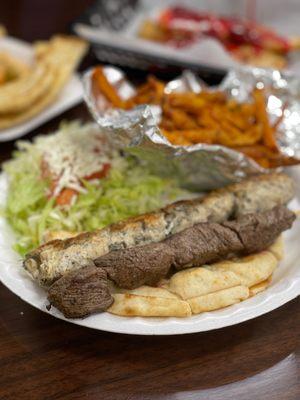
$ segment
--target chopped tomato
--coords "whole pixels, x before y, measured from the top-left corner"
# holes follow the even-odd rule
[[[74,196],[77,195],[78,192],[76,190],[68,188],[64,188],[59,194],[56,199],[56,204],[61,206],[68,205],[70,204]]]
[[[58,183],[59,179],[52,177],[48,165],[44,160],[42,160],[41,167],[41,178],[50,180],[49,186],[49,190],[48,199],[54,197],[54,193]],[[79,193],[75,189],[67,188],[63,188],[60,192],[56,197],[56,205],[63,206],[70,204],[74,196],[75,196]],[[93,173],[83,178],[85,180],[101,179],[106,177],[111,167],[111,163],[104,163],[101,170]]]

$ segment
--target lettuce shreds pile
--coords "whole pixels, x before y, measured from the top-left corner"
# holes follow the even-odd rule
[[[15,248],[22,256],[40,244],[45,232],[62,230],[73,232],[91,231],[128,217],[151,211],[172,201],[182,194],[176,182],[158,177],[149,171],[144,165],[140,165],[136,159],[130,158],[125,158],[115,155],[112,161],[112,166],[107,177],[100,180],[84,182],[84,193],[80,193],[69,207],[60,207],[55,204],[55,199],[46,195],[49,190],[49,182],[41,177],[42,152],[35,143],[38,141],[47,140],[47,135],[37,139],[34,143],[24,142],[18,142],[18,150],[14,154],[12,159],[3,166],[9,178],[9,187],[5,211],[6,217],[16,234],[18,239]],[[63,125],[60,130],[67,135],[70,130],[87,130],[87,125],[83,126],[77,123]]]

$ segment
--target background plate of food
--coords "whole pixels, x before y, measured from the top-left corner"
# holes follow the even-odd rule
[[[176,178],[163,178],[157,175],[143,162],[112,147],[104,132],[92,124],[84,125],[73,123],[61,126],[54,134],[38,138],[32,143],[19,141],[18,150],[6,165],[0,179],[2,214],[0,222],[0,277],[3,284],[25,301],[43,311],[62,319],[87,327],[121,333],[154,335],[181,334],[211,330],[239,323],[271,311],[299,295],[300,282],[298,241],[300,226],[295,214],[286,208],[287,202],[295,211],[300,209],[300,176],[298,167],[294,169],[292,178],[281,173],[259,175],[201,196],[181,188]],[[280,237],[283,231],[284,251]]]
[[[79,103],[82,99],[82,88],[78,76],[74,73],[87,48],[86,44],[82,41],[73,37],[63,36],[56,36],[47,41],[35,43],[31,45],[21,40],[3,35],[0,39],[0,141],[6,141],[18,138],[71,107]]]
[[[290,0],[283,5],[281,1],[263,0],[257,2],[241,1],[236,4],[231,1],[199,1],[192,0],[181,2],[174,0],[149,2],[141,0],[116,1],[111,4],[104,1],[99,1],[89,9],[73,25],[74,31],[93,44],[96,54],[101,61],[141,67],[158,66],[178,66],[199,69],[205,72],[217,73],[244,64],[266,68],[287,69],[297,73],[299,64],[299,38],[298,23],[299,13],[296,0]]]

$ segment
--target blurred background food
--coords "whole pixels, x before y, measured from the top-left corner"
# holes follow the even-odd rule
[[[25,63],[20,59],[8,53],[2,51],[0,54],[0,86],[17,79],[21,79],[24,76],[29,72],[29,65]]]
[[[27,120],[38,114],[44,109],[55,101],[62,89],[71,77],[77,66],[81,60],[87,49],[87,45],[83,40],[69,36],[55,36],[48,41],[38,42],[33,45],[34,51],[34,56],[31,64],[26,64],[20,59],[6,52],[0,52],[0,129],[5,129]]]
[[[271,25],[270,29],[259,21],[258,10],[267,12],[254,2],[241,1],[238,5],[229,0],[223,3],[189,1],[183,6],[172,0],[162,3],[156,1],[152,3],[153,12],[149,14],[149,4],[142,0],[86,2],[87,10],[82,13],[83,4],[69,11],[69,26],[60,26],[56,16],[64,12],[61,3],[55,2],[56,14],[46,2],[44,13],[48,15],[42,37],[38,36],[32,27],[14,29],[14,23],[6,28],[0,26],[0,36],[5,37],[8,31],[32,41],[33,57],[31,63],[6,51],[0,51],[0,130],[21,124],[40,113],[54,103],[88,50],[87,41],[73,35],[52,34],[58,29],[76,31],[76,24],[84,23],[96,29],[99,34],[104,31],[115,34],[128,45],[129,56],[125,57],[126,73],[134,78],[136,93],[126,100],[120,97],[117,89],[107,80],[102,68],[95,69],[93,76],[93,90],[95,97],[100,91],[112,107],[128,111],[139,105],[155,105],[160,109],[159,131],[175,146],[190,146],[202,143],[210,145],[221,145],[245,154],[262,167],[273,168],[297,164],[298,160],[281,153],[276,140],[276,131],[282,116],[271,122],[267,112],[267,96],[264,89],[256,88],[248,101],[239,102],[231,98],[224,92],[207,88],[198,93],[187,91],[183,93],[170,92],[166,89],[167,81],[156,77],[172,75],[169,68],[173,61],[158,70],[157,76],[129,68],[131,55],[129,37],[162,43],[179,52],[183,49],[207,37],[215,39],[235,58],[239,61],[280,68],[287,66],[289,53],[299,48],[299,40],[289,32],[285,34]],[[105,207],[95,195],[93,186],[89,186],[90,181],[99,180],[99,191],[108,189],[112,178],[110,169],[114,161],[105,162],[103,168],[81,175],[72,176],[72,168],[68,165],[68,181],[64,174],[65,161],[58,157],[72,158],[72,149],[77,153],[86,151],[87,160],[82,152],[79,165],[84,169],[95,157],[94,150],[89,154],[85,146],[93,143],[92,136],[88,138],[91,128],[72,125],[64,125],[44,142],[39,138],[32,146],[18,143],[19,151],[5,168],[15,182],[9,202],[12,206],[8,214],[17,231],[26,237],[27,242],[21,246],[23,250],[39,243],[47,230],[45,226],[45,215],[42,211],[49,204],[49,216],[55,208],[67,210],[83,200],[81,217],[75,223],[72,214],[60,215],[60,222],[50,220],[51,231],[62,231],[91,230],[101,225],[100,217],[89,219],[83,216],[87,196],[93,209],[87,211],[90,217],[96,209]],[[119,175],[112,185],[126,187],[132,183],[124,170],[135,171],[136,175],[132,172],[132,182],[137,188],[141,184],[145,191],[129,201],[123,191],[121,199],[127,202],[127,211],[114,209],[115,215],[107,215],[104,224],[134,214],[140,201],[143,213],[153,206],[140,200],[152,197],[159,205],[164,202],[165,191],[161,191],[162,183],[169,188],[166,182],[146,171],[141,171],[132,163],[119,162]],[[99,44],[96,40],[93,45],[95,57],[118,63],[119,52],[114,47],[104,46],[99,52]],[[28,195],[27,188],[41,190],[31,209],[15,195],[24,187],[24,198]],[[34,231],[29,233],[23,223],[25,218],[30,218],[35,212],[36,220]],[[214,69],[206,68],[205,73],[209,83],[214,83]],[[52,154],[52,165],[45,163],[45,154]],[[89,63],[94,66],[98,61],[89,53]],[[203,63],[199,58],[198,71],[201,75]],[[152,64],[144,64],[145,69],[154,64],[158,65],[154,56]],[[28,202],[35,198],[29,193]],[[16,8],[22,12],[21,3]],[[179,68],[187,66],[174,63]],[[85,113],[85,119],[93,119]],[[146,192],[152,185],[153,191]],[[112,54],[117,57],[110,59]],[[62,218],[67,224],[61,223]]]
[[[291,35],[295,25],[294,20],[289,24],[293,27],[289,31],[283,21],[286,13],[276,0],[273,8],[283,13],[275,18],[268,14],[267,0],[260,3],[247,1],[242,1],[237,4],[230,0],[223,2],[189,1],[182,5],[174,0],[167,1],[163,4],[155,0],[151,6],[142,0],[114,1],[99,0],[95,2],[87,2],[87,10],[80,15],[83,8],[71,10],[69,29],[75,31],[78,23],[85,24],[91,27],[101,35],[104,31],[112,34],[112,46],[114,43],[113,34],[118,34],[120,41],[140,37],[152,41],[163,43],[179,52],[194,43],[207,37],[215,39],[232,55],[240,61],[251,63],[256,58],[254,64],[281,67],[286,66],[290,52],[300,47],[297,35]],[[209,90],[200,94],[164,94],[165,82],[155,77],[149,77],[147,83],[139,87],[136,95],[125,103],[120,100],[112,88],[98,72],[99,86],[117,108],[129,109],[139,104],[155,104],[161,106],[162,114],[160,124],[161,131],[172,144],[186,146],[199,143],[220,144],[242,152],[257,162],[260,166],[268,168],[297,163],[292,157],[282,156],[277,147],[275,139],[277,126],[280,122],[280,118],[271,124],[266,113],[266,99],[263,90],[253,91],[252,101],[245,104],[239,104],[219,93],[212,95]],[[29,65],[22,60],[4,52],[0,53],[0,129],[5,129],[23,123],[39,113],[53,103],[76,68],[87,48],[86,43],[79,38],[56,35],[48,41],[40,41],[33,44],[35,62]],[[92,42],[95,55],[109,61],[118,62],[119,51],[113,47],[102,46],[103,52],[99,51],[100,45],[96,40]],[[127,72],[134,75],[135,82],[145,81],[145,75],[139,71],[128,69]],[[210,67],[204,70],[209,83],[214,83],[215,69]],[[136,60],[135,53],[130,57],[131,41],[127,41],[128,59]],[[294,10],[294,2],[289,0],[289,14]],[[201,75],[203,64],[199,58],[198,71]],[[45,12],[51,13],[46,4]],[[267,24],[261,24],[262,16]],[[157,67],[156,60],[155,56],[152,61]],[[35,33],[29,29],[29,36]],[[176,67],[180,68],[180,63],[175,63]],[[118,57],[110,59],[111,54]],[[168,71],[167,63],[164,70]]]
[[[138,68],[163,68],[172,66],[191,67],[199,71],[205,72],[207,68],[216,73],[235,66],[247,64],[260,67],[292,70],[297,73],[300,61],[299,50],[299,40],[297,0],[287,0],[284,4],[277,0],[242,0],[206,1],[188,0],[183,3],[175,0],[160,1],[156,0],[149,2],[142,0],[113,1],[109,6],[108,2],[99,0],[74,21],[72,28],[79,35],[90,41],[99,60]]]
[[[296,40],[279,35],[276,31],[255,22],[243,18],[235,17],[225,17],[216,13],[202,12],[192,8],[181,6],[172,6],[159,12],[156,18],[151,19],[147,19],[142,23],[138,33],[140,37],[149,40],[160,42],[176,48],[180,48],[188,46],[206,37],[210,37],[215,39],[221,43],[230,54],[239,61],[263,67],[271,67],[281,69],[287,65],[287,57],[288,53],[298,48],[299,44]]]

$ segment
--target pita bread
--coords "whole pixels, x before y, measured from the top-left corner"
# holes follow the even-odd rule
[[[200,296],[218,291],[224,289],[240,285],[242,280],[233,272],[229,270],[218,270],[217,268],[210,270],[210,267],[197,267],[195,268],[191,268],[178,272],[171,277],[169,282],[168,289],[172,292],[178,294],[183,300],[190,298]]]
[[[55,68],[52,67],[51,64],[44,61],[41,61],[34,66],[29,73],[20,78],[4,84],[0,89],[0,114],[18,113],[21,112],[29,107],[46,92],[51,86],[55,79]]]
[[[178,299],[178,296],[177,296],[166,289],[158,287],[152,287],[144,285],[140,287],[135,289],[130,290],[122,289],[116,289],[116,293],[131,294],[139,296],[152,297],[165,298],[174,299]]]
[[[191,308],[193,314],[198,314],[204,312],[211,311],[223,308],[237,303],[248,298],[249,296],[249,291],[248,287],[244,286],[236,286],[231,288],[226,289],[216,292],[193,298],[187,300]]]
[[[249,287],[256,285],[261,282],[267,279],[274,271],[278,264],[277,258],[269,251],[262,251],[262,252],[242,258],[234,260],[223,261],[212,265],[207,268],[213,271],[220,272],[218,271],[230,272],[234,273],[239,280],[239,284]]]
[[[271,277],[270,277],[264,281],[260,282],[260,283],[249,288],[249,296],[251,297],[263,291],[268,287],[271,282]]]
[[[4,112],[0,116],[0,130],[20,123],[31,118],[40,112],[55,100],[71,76],[85,52],[87,48],[87,44],[82,40],[77,38],[60,36],[56,36],[47,43],[43,45],[43,51],[39,50],[36,63],[38,67],[47,66],[41,82],[37,80],[32,87],[30,77],[26,76],[30,83],[31,91],[29,91],[27,86],[19,88],[23,98],[19,100],[21,103],[16,102],[16,108],[10,108],[14,105],[14,100],[19,98],[19,91],[14,91],[8,95],[1,95],[2,88],[0,88],[0,112]],[[43,88],[42,94],[40,92],[39,85]],[[17,85],[18,80],[11,83]],[[47,84],[52,79],[50,86]],[[54,75],[50,80],[53,71]],[[47,90],[44,89],[47,86]]]
[[[175,274],[168,280],[162,280],[158,287],[143,286],[133,290],[122,290],[115,287],[113,296],[115,300],[108,312],[118,315],[127,316],[160,317],[183,317],[219,309],[235,304],[257,294],[267,288],[271,281],[271,276],[279,261],[283,256],[283,244],[280,237],[268,250],[249,256],[238,259],[224,261],[207,266],[186,269]]]
[[[178,295],[185,300],[191,298],[200,296],[240,285],[248,287],[252,287],[266,280],[271,276],[283,254],[282,241],[278,241],[271,246],[270,251],[263,251],[257,254],[233,260],[228,260],[220,262],[207,266],[192,268],[181,271],[172,276],[167,287],[170,291]]]
[[[268,250],[249,256],[233,260],[220,262],[207,266],[191,268],[175,273],[169,280],[165,279],[161,280],[158,287],[143,286],[132,290],[121,290],[112,285],[112,291],[115,301],[108,311],[113,314],[124,316],[161,317],[185,317],[226,307],[235,304],[259,293],[267,288],[271,281],[271,276],[279,261],[283,256],[283,244],[280,237]]]
[[[29,73],[30,69],[29,65],[24,62],[18,58],[4,51],[0,51],[0,60],[1,82],[1,86],[16,79],[22,78],[24,76]]]
[[[113,294],[114,302],[111,307],[107,311],[110,313],[122,316],[132,316],[155,317],[186,317],[191,316],[191,310],[188,303],[179,299],[174,295],[166,290],[161,288],[155,288],[143,286],[143,287],[124,293],[117,293]]]
[[[284,255],[284,244],[282,235],[267,249],[278,259],[276,260],[280,261],[283,259]]]

